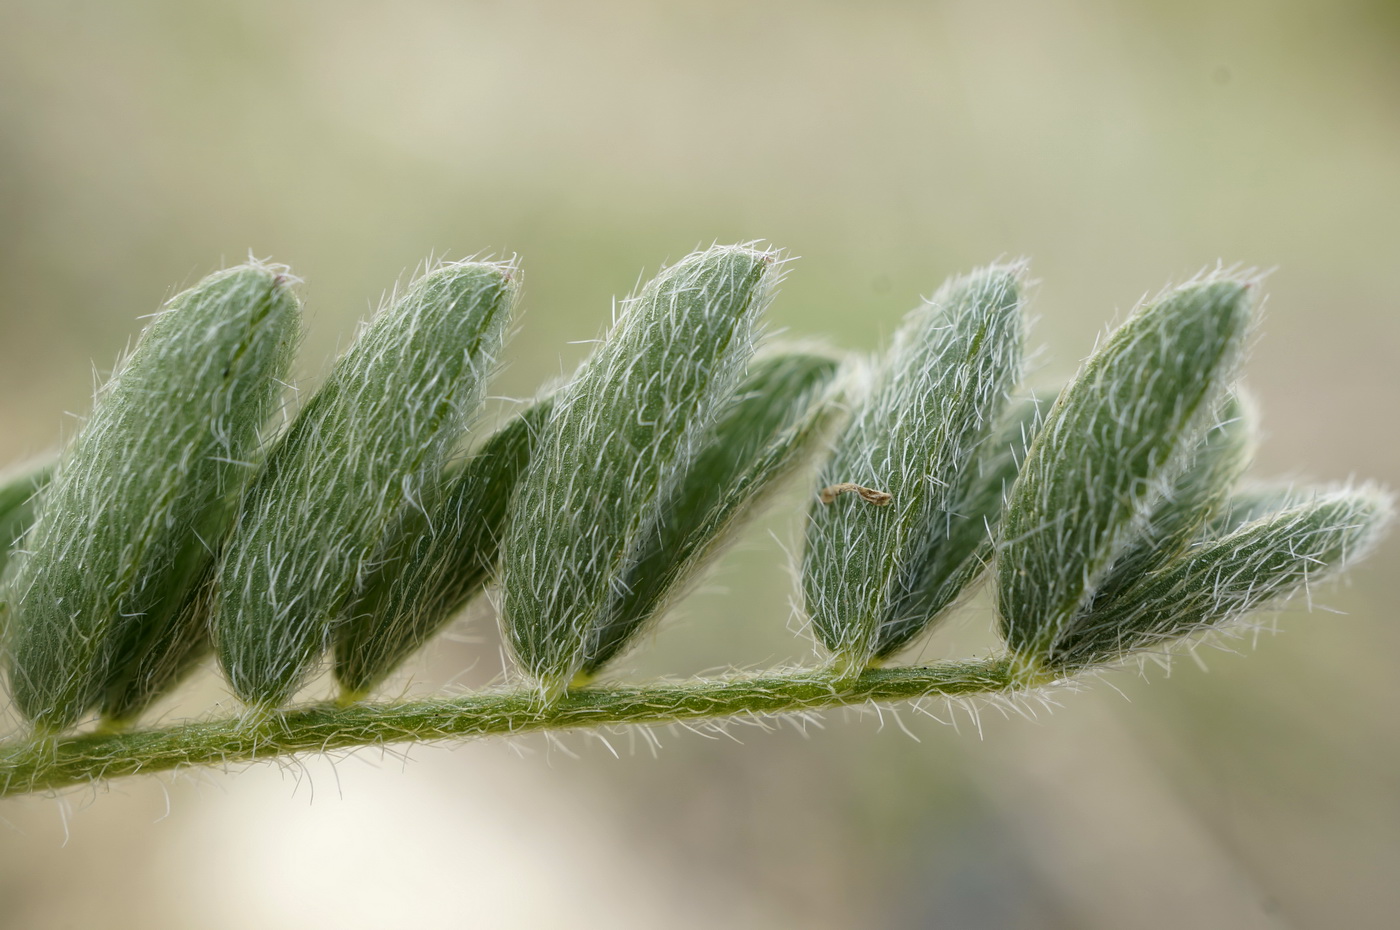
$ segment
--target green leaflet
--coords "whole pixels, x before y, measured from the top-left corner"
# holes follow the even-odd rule
[[[1250,611],[1291,596],[1360,558],[1374,545],[1392,510],[1391,496],[1373,488],[1321,491],[1311,499],[1247,522],[1227,534],[1196,543],[1156,573],[1139,577],[1138,583],[1095,602],[1094,609],[1062,634],[1053,657],[1055,666],[1070,670],[1117,661],[1132,651],[1160,647],[1186,635],[1218,627]]]
[[[1088,598],[1134,536],[1152,506],[1184,470],[1237,367],[1251,318],[1250,288],[1246,281],[1217,277],[1184,286],[1137,310],[1092,356],[1050,409],[1011,491],[1002,528],[1003,541],[997,559],[997,604],[1002,632],[1013,652],[1032,668],[1047,656],[1061,629]]]
[[[757,358],[714,425],[706,432],[690,465],[657,509],[661,515],[627,555],[624,575],[591,631],[580,675],[592,677],[621,652],[677,596],[702,563],[721,548],[738,524],[759,511],[761,496],[804,461],[837,413],[828,385],[840,364],[834,357],[793,352]]]
[[[34,520],[38,494],[51,480],[53,469],[52,465],[46,465],[6,479],[0,486],[0,576],[9,562],[12,549],[30,527]],[[4,609],[0,608],[0,619]]]
[[[875,661],[886,661],[943,616],[975,583],[992,560],[994,533],[1001,516],[1006,493],[1014,481],[1042,415],[1042,404],[1033,398],[1018,401],[997,431],[978,449],[971,463],[956,476],[952,499],[956,501],[924,538],[924,551],[909,558],[906,570],[897,578],[881,619],[874,654]]]
[[[448,474],[431,512],[413,508],[405,517],[395,537],[335,632],[335,673],[342,689],[342,703],[352,703],[368,694],[431,637],[485,585],[495,567],[511,496],[529,458],[552,402],[546,400],[533,405],[493,434],[468,460]]]
[[[950,520],[969,488],[959,481],[997,423],[1007,394],[1020,377],[1023,331],[1018,292],[1019,266],[990,268],[945,284],[932,299],[910,314],[877,372],[869,395],[859,403],[821,474],[820,485],[828,490],[852,485],[888,494],[889,506],[874,506],[860,494],[844,494],[811,504],[802,574],[807,612],[820,639],[847,673],[856,674],[886,647],[897,648],[933,617],[911,617],[911,609],[933,603],[929,590],[944,581],[927,576],[928,565],[949,534]],[[889,639],[881,641],[888,621]]]
[[[1221,404],[1213,423],[1199,443],[1189,467],[1179,475],[1169,490],[1157,498],[1149,514],[1085,603],[1060,627],[1046,652],[1049,665],[1060,664],[1064,643],[1077,641],[1083,627],[1098,625],[1095,615],[1104,604],[1111,604],[1128,589],[1141,584],[1146,577],[1164,571],[1191,543],[1198,542],[1203,530],[1230,506],[1230,493],[1248,465],[1254,449],[1254,417],[1239,393],[1230,393]]]
[[[1247,523],[1252,522],[1274,512],[1291,508],[1307,500],[1309,491],[1289,485],[1260,484],[1247,486],[1235,490],[1217,516],[1210,523],[1210,535],[1221,536],[1230,533]]]
[[[417,279],[401,297],[373,318],[271,451],[248,492],[221,564],[212,622],[220,663],[236,694],[251,705],[270,709],[285,703],[313,671],[349,601],[406,515],[431,499],[446,462],[478,409],[487,377],[496,360],[515,295],[517,271],[512,264],[465,262],[445,265]]]
[[[557,699],[584,664],[591,636],[628,570],[627,557],[664,516],[659,507],[696,455],[698,441],[734,387],[753,350],[756,322],[772,281],[773,254],[742,247],[717,247],[691,255],[661,273],[625,304],[614,328],[572,382],[563,388],[543,432],[540,449],[520,484],[502,552],[502,585],[506,632],[516,657],[547,699]]]
[[[154,700],[174,689],[196,666],[211,648],[209,633],[209,590],[216,573],[219,549],[202,549],[200,555],[204,563],[201,572],[191,584],[185,597],[163,627],[150,627],[143,638],[133,640],[117,664],[126,671],[117,686],[109,687],[102,696],[100,711],[104,721],[110,728],[121,729],[135,722]],[[226,506],[218,515],[225,530],[232,525],[235,510]]]
[[[1097,585],[1093,594],[1079,612],[1092,610],[1093,603],[1136,583],[1143,574],[1158,570],[1195,540],[1206,526],[1228,508],[1232,491],[1248,466],[1253,455],[1255,442],[1254,418],[1247,404],[1237,392],[1228,394],[1212,425],[1199,443],[1190,465],[1178,477],[1171,488],[1156,501],[1146,520],[1126,545],[1122,553]]]
[[[45,465],[36,469],[26,469],[0,483],[0,664],[5,664],[9,609],[4,601],[7,596],[4,581],[5,570],[10,562],[12,551],[32,524],[35,516],[38,494],[48,483],[52,476],[53,465]]]
[[[121,703],[129,690],[154,691],[140,676],[167,657],[189,649],[202,632],[179,627],[180,610],[208,565],[228,525],[231,504],[248,479],[262,427],[275,406],[299,331],[299,310],[282,274],[267,266],[247,265],[218,273],[172,299],[149,326],[128,359],[100,393],[90,418],[63,454],[11,574],[12,686],[17,707],[42,730],[59,731],[74,725],[97,701]]]

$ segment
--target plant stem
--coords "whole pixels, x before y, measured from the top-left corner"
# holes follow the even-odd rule
[[[359,704],[346,707],[318,704],[265,715],[180,724],[156,729],[13,740],[0,743],[0,797],[52,790],[118,777],[199,766],[224,766],[301,753],[457,738],[633,724],[653,724],[791,713],[875,702],[906,701],[935,696],[965,696],[1011,690],[1019,684],[1008,659],[1001,657],[924,666],[866,670],[857,677],[843,679],[830,669],[804,669],[746,677],[571,690],[553,704],[543,705],[536,691],[517,689],[407,702]]]

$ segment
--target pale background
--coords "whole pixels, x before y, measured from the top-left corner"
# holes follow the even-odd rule
[[[1248,370],[1267,428],[1257,474],[1400,482],[1396,434],[1400,180],[1400,9],[1390,0],[1213,2],[683,3],[249,2],[2,0],[0,17],[0,463],[42,452],[87,408],[92,384],[172,288],[251,253],[289,263],[301,278],[311,318],[300,373],[309,385],[389,285],[429,255],[521,254],[527,274],[522,321],[496,392],[518,396],[574,365],[637,276],[708,242],[766,238],[800,256],[772,312],[772,327],[864,349],[878,346],[906,308],[950,274],[1006,256],[1032,259],[1042,383],[1067,375],[1103,328],[1144,294],[1220,260],[1271,268],[1267,321]],[[1034,722],[983,708],[981,733],[963,710],[954,729],[906,711],[895,718],[832,714],[821,729],[733,730],[739,742],[663,731],[658,755],[628,735],[597,739],[497,741],[294,765],[121,782],[99,790],[0,803],[0,927],[471,927],[1388,927],[1400,909],[1400,644],[1397,544],[1315,600],[1344,614],[1290,608],[1275,635],[1146,677],[1119,671]],[[788,605],[792,503],[758,527],[622,674],[639,677],[810,660],[814,652]],[[481,609],[416,667],[412,690],[484,683],[502,669],[493,618]],[[986,649],[991,613],[976,602],[922,656]],[[212,712],[228,695],[209,674],[160,708],[167,717]]]

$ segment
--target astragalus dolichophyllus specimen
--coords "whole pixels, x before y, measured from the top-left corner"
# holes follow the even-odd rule
[[[1237,381],[1260,284],[1250,276],[1217,271],[1147,301],[1101,343],[1054,399],[1022,388],[1024,265],[993,266],[952,280],[910,312],[886,351],[871,358],[761,342],[762,315],[782,266],[776,252],[746,245],[706,248],[670,265],[629,299],[580,371],[486,430],[474,425],[520,284],[514,263],[444,264],[420,278],[367,325],[308,403],[279,433],[270,424],[299,325],[286,274],[256,264],[220,273],[180,296],[157,318],[58,461],[0,483],[0,544],[7,544],[3,620],[11,694],[33,729],[0,744],[0,795],[51,789],[119,775],[386,743],[575,728],[764,716],[874,702],[1021,694],[1142,655],[1168,656],[1336,573],[1374,547],[1391,513],[1391,495],[1374,486],[1307,488],[1245,483],[1258,413]],[[784,486],[805,510],[800,602],[822,657],[808,667],[667,682],[596,684],[696,581],[704,564]],[[514,666],[500,688],[404,701],[373,700],[464,604],[495,585]],[[254,713],[124,732],[207,649],[211,629],[224,677]],[[1006,648],[986,657],[902,665],[898,660],[987,577]],[[291,704],[333,649],[339,701]],[[69,733],[96,709],[106,724],[93,732]]]

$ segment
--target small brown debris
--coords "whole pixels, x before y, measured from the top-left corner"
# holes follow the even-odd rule
[[[852,482],[845,482],[825,487],[818,493],[823,504],[832,504],[838,496],[844,493],[851,492],[856,494],[863,500],[875,506],[885,506],[892,502],[892,496],[886,492],[869,488]]]

